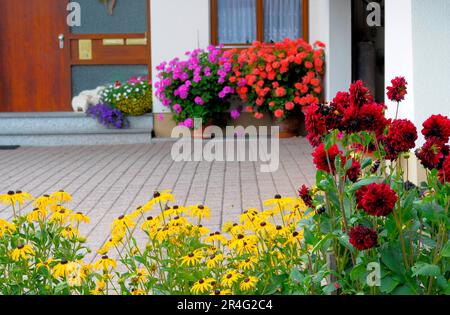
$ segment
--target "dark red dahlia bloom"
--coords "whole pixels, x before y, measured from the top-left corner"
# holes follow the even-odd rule
[[[335,161],[336,157],[340,154],[342,154],[342,152],[341,152],[336,144],[330,147],[327,152],[325,151],[325,147],[323,143],[316,148],[315,152],[313,152],[312,156],[314,157],[313,161],[315,165],[318,170],[322,170],[329,173],[332,172],[333,174],[336,172]],[[328,156],[327,158],[327,153],[328,151]],[[330,171],[330,167],[331,165],[331,169]]]
[[[389,127],[389,131],[385,139],[385,144],[388,146],[389,150],[398,153],[403,152],[407,152],[415,147],[415,141],[417,140],[418,136],[417,130],[414,124],[408,120],[404,119],[397,119],[392,122]]]
[[[368,88],[364,86],[364,85],[363,81],[359,80],[352,84],[351,84],[349,92],[350,94],[350,106],[354,106],[358,108],[359,108],[366,104],[371,103],[373,102],[373,98]]]
[[[347,108],[349,107],[350,103],[350,94],[347,92],[338,92],[332,102],[333,103],[337,105],[337,110],[341,112],[342,112]]]
[[[311,195],[311,191],[306,185],[302,185],[302,186],[299,190],[299,195],[300,197],[309,208],[313,208],[313,200]]]
[[[361,251],[373,248],[378,245],[378,235],[376,231],[372,229],[362,226],[356,226],[349,231],[350,242],[357,250]]]
[[[367,190],[361,197],[360,203],[364,211],[370,215],[379,217],[384,216],[388,216],[394,209],[396,203],[398,199],[396,192],[388,185],[383,183],[379,184],[374,183],[367,186]]]
[[[438,175],[440,179],[441,183],[446,183],[444,182],[450,183],[450,155],[448,156],[447,156],[443,163],[442,167],[439,172]]]
[[[363,207],[362,203],[364,196],[368,190],[368,187],[366,186],[364,186],[355,192],[355,195],[357,206],[360,209],[364,208]]]
[[[392,85],[393,86],[387,87],[388,92],[387,93],[388,98],[392,101],[399,102],[403,101],[407,93],[407,83],[404,77],[396,77],[391,81]]]
[[[429,138],[421,149],[416,150],[416,157],[420,160],[422,165],[426,168],[430,170],[435,169],[440,169],[445,159],[448,155],[450,150],[449,146],[440,142],[440,139],[434,138]]]
[[[322,140],[322,136],[326,133],[327,130],[324,117],[322,116],[319,105],[314,104],[309,106],[305,116],[305,128],[307,132],[307,138],[312,146],[316,147],[320,144]]]
[[[375,103],[370,103],[372,104],[367,104],[362,106],[358,114],[360,122],[360,126],[361,130],[368,131],[374,131],[378,135],[382,134],[388,122],[385,117],[384,110],[384,105]]]
[[[425,137],[427,139],[431,138],[435,138],[439,139],[444,143],[448,143],[450,136],[450,120],[448,117],[440,115],[433,115],[428,119],[424,122],[423,127],[422,133]]]
[[[350,159],[352,160],[352,164],[350,168],[347,170],[346,175],[349,180],[353,182],[356,182],[361,175],[361,164],[356,160],[354,159]]]

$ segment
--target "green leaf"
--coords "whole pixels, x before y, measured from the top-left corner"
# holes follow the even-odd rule
[[[355,281],[359,280],[363,278],[365,273],[366,273],[366,268],[365,264],[360,264],[356,266],[351,270],[350,275],[351,280]]]
[[[447,241],[446,245],[443,248],[441,253],[442,257],[450,257],[450,241]]]
[[[304,277],[300,271],[297,269],[295,268],[291,270],[290,276],[290,280],[293,282],[297,283],[301,283],[303,281]]]
[[[349,188],[349,192],[354,192],[358,190],[362,187],[369,185],[378,181],[382,179],[381,177],[370,177],[361,180],[354,184]]]
[[[394,295],[413,295],[414,293],[412,289],[408,286],[407,285],[403,285],[401,286],[396,288],[392,293]]]
[[[361,169],[364,169],[372,164],[373,160],[370,158],[366,158],[362,161],[361,165]]]
[[[436,276],[436,277],[440,275],[440,270],[438,266],[437,265],[427,264],[429,263],[418,262],[412,267],[413,275],[414,276],[419,276],[417,275],[426,276]]]
[[[312,250],[313,253],[321,249],[327,241],[335,237],[336,236],[332,233],[329,233],[321,240],[316,244]]]
[[[382,251],[381,259],[382,261],[390,270],[399,275],[404,275],[405,269],[402,262],[400,255],[401,251],[400,249],[397,250],[393,248],[387,248]]]
[[[398,280],[389,276],[386,277],[381,280],[380,292],[388,294],[390,293],[398,286],[399,282]]]

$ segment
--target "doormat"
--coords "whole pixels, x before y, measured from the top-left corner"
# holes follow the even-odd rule
[[[12,145],[10,146],[0,146],[0,150],[15,150],[21,147],[18,145]]]

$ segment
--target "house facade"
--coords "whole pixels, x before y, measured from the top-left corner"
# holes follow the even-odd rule
[[[446,0],[234,0],[117,0],[111,16],[98,1],[85,0],[73,1],[47,0],[28,2],[5,0],[0,3],[2,11],[11,13],[0,19],[0,61],[2,65],[0,96],[0,114],[19,112],[59,113],[72,111],[70,100],[82,90],[91,89],[108,81],[123,80],[132,75],[149,75],[157,81],[157,64],[175,57],[183,57],[186,51],[219,44],[229,47],[243,47],[255,40],[275,41],[287,37],[304,37],[311,43],[319,39],[326,44],[327,71],[324,80],[326,100],[331,100],[337,91],[346,90],[353,80],[362,79],[374,90],[378,101],[384,101],[384,88],[394,76],[405,76],[409,84],[409,95],[400,108],[400,116],[412,120],[418,127],[429,115],[439,113],[450,116],[450,1]],[[153,126],[156,136],[168,137],[174,124],[166,108],[154,97],[153,104]],[[67,5],[72,3],[81,10],[81,24],[66,26]],[[395,106],[387,102],[391,117]],[[249,118],[242,123],[256,123]],[[61,16],[65,18],[48,18]]]

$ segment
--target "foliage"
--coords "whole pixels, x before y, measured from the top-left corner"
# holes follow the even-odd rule
[[[155,83],[156,95],[162,102],[164,106],[169,107],[174,116],[175,121],[181,125],[194,129],[194,119],[202,119],[205,124],[210,120],[228,110],[229,104],[227,101],[229,95],[233,94],[234,90],[228,85],[228,79],[231,66],[221,49],[210,45],[206,51],[199,49],[186,53],[188,60],[173,59],[169,62],[164,62],[157,67],[159,81]]]
[[[136,78],[130,78],[127,83],[122,83],[118,81],[106,88],[101,95],[101,99],[104,103],[108,104],[124,113],[124,114],[134,116],[140,116],[152,111],[152,88],[150,82],[144,78],[140,77]]]

